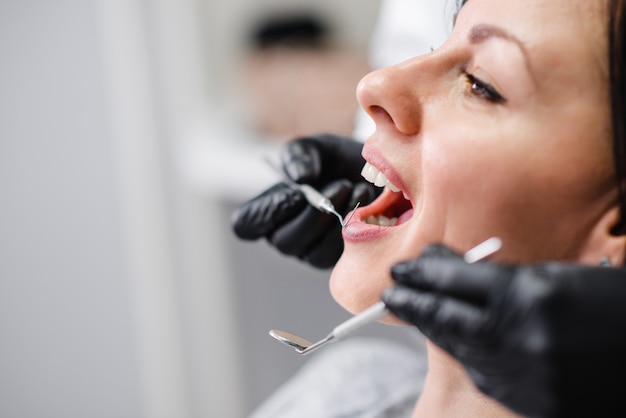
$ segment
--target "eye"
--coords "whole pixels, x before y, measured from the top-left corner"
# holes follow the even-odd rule
[[[472,94],[480,98],[488,101],[494,103],[505,103],[506,99],[501,95],[497,91],[497,90],[490,85],[480,80],[471,74],[465,73],[466,78]]]

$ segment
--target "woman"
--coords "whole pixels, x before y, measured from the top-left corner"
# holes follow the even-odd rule
[[[334,298],[351,312],[358,312],[379,300],[382,290],[392,284],[389,272],[393,264],[416,257],[427,243],[442,242],[462,252],[491,236],[501,237],[505,246],[494,259],[514,263],[548,260],[568,260],[597,265],[606,256],[613,265],[622,265],[626,244],[624,236],[613,233],[620,222],[619,194],[613,161],[607,32],[608,1],[549,0],[528,2],[516,0],[471,0],[460,10],[451,38],[437,51],[367,75],[358,86],[358,101],[376,122],[377,131],[366,143],[362,154],[368,162],[364,173],[369,180],[383,175],[390,187],[374,203],[358,210],[343,232],[345,249],[331,276],[330,287]],[[512,413],[480,393],[469,380],[464,369],[443,351],[431,344],[429,348],[429,373],[413,416],[508,416]],[[394,227],[375,225],[380,216],[398,219]]]
[[[417,257],[428,243],[443,242],[461,253],[490,236],[500,236],[505,246],[493,260],[516,263],[550,260],[574,261],[593,265],[608,257],[612,265],[623,265],[626,246],[622,226],[624,174],[618,163],[624,154],[623,123],[619,117],[623,73],[614,71],[623,56],[615,57],[616,35],[607,29],[623,7],[623,1],[545,0],[471,0],[460,10],[451,39],[434,52],[367,75],[358,86],[358,101],[374,120],[378,129],[364,146],[363,155],[368,162],[364,173],[368,179],[389,184],[388,189],[374,203],[359,209],[343,232],[345,249],[331,276],[330,289],[336,300],[351,312],[358,312],[379,300],[383,289],[393,284],[389,272],[394,264]],[[515,416],[512,412],[477,391],[462,366],[433,344],[429,345],[429,371],[412,416]],[[380,226],[387,222],[382,217],[395,219],[395,226]],[[388,318],[388,323],[399,323],[398,319]]]

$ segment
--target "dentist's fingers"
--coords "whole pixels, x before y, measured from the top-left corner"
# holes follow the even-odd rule
[[[337,221],[337,225],[328,229],[326,233],[318,242],[314,243],[308,251],[300,255],[299,257],[313,266],[320,269],[325,269],[333,267],[339,259],[343,251],[343,245],[341,227]]]
[[[299,183],[308,183],[317,188],[333,180],[343,178],[355,183],[362,180],[360,173],[365,161],[361,155],[363,144],[350,138],[345,138],[328,134],[322,134],[313,136],[300,138],[286,144],[281,153],[281,162],[285,173],[293,180]]]
[[[292,255],[304,258],[309,251],[317,245],[320,241],[324,240],[330,229],[335,229],[340,230],[341,226],[337,217],[333,215],[321,212],[310,206],[305,208],[302,212],[276,229],[268,238],[271,243],[281,252],[287,255]],[[336,208],[344,208],[349,199],[352,189],[352,184],[346,180],[341,180],[331,183],[321,190],[321,193],[328,197]],[[342,245],[340,237],[337,245]]]
[[[231,216],[231,221],[234,231],[239,238],[247,240],[256,240],[269,234],[281,225],[301,212],[307,204],[303,194],[299,191],[294,189],[283,183],[279,183],[252,199],[239,205],[234,211]]]
[[[382,295],[382,299],[390,311],[399,318],[416,326],[430,339],[436,344],[450,352],[454,351],[455,341],[464,341],[478,337],[488,330],[488,316],[484,310],[480,308],[462,301],[438,294],[418,291],[404,286],[399,285],[385,289]]]
[[[511,275],[511,269],[505,266],[479,262],[471,264],[466,263],[462,258],[455,254],[444,256],[424,256],[393,266],[391,272],[393,279],[398,283],[417,289],[439,293],[480,305],[485,305],[489,299],[490,291],[497,282],[509,279]]]

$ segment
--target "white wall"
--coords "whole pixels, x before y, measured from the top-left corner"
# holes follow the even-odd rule
[[[176,229],[167,203],[175,190],[165,154],[167,137],[160,132],[157,79],[152,52],[156,44],[149,25],[154,4],[138,1],[67,0],[54,2],[26,0],[0,2],[0,161],[2,200],[0,207],[0,336],[0,417],[187,417],[192,413],[183,350],[184,342],[174,277],[179,264],[172,244]]]
[[[233,261],[243,254],[233,254],[227,209],[266,181],[261,175],[257,184],[215,178],[215,167],[236,171],[244,161],[254,161],[269,148],[248,144],[258,138],[236,126],[237,114],[228,114],[226,80],[238,62],[244,25],[263,7],[307,6],[318,8],[341,22],[340,37],[349,43],[365,42],[364,18],[371,23],[377,2],[349,1],[282,2],[195,0],[2,0],[0,10],[0,416],[15,418],[129,417],[168,418],[242,417],[259,395],[260,387],[248,384],[246,364],[255,354],[240,325],[246,321],[236,304],[240,300]],[[217,142],[235,145],[220,151]]]
[[[147,417],[142,401],[132,313],[126,238],[118,188],[115,156],[109,120],[95,1],[69,0],[51,2],[27,0],[5,0],[0,3],[0,358],[0,416],[14,418],[29,417]]]

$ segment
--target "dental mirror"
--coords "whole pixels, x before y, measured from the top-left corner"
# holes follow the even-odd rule
[[[274,329],[270,330],[269,334],[277,340],[295,349],[296,352],[302,355],[308,354],[331,342],[336,341],[347,336],[362,327],[385,317],[389,312],[384,303],[381,301],[337,326],[324,338],[314,343],[304,338],[288,332]],[[464,260],[468,263],[473,263],[484,259],[496,252],[503,246],[500,238],[492,237],[474,247],[465,253]]]
[[[312,342],[303,338],[293,334],[285,331],[275,330],[270,330],[270,334],[272,337],[285,344],[294,347],[298,351],[304,351],[313,344]]]

